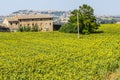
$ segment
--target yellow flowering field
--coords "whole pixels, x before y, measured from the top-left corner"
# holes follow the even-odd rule
[[[8,33],[4,33],[0,32],[0,80],[102,80],[111,73],[113,72],[120,67],[120,25],[116,24],[106,24],[101,26],[99,30],[104,32],[102,33],[96,33],[88,35],[80,35],[80,39],[77,38],[77,34],[73,34],[56,32],[27,32],[19,33],[21,32],[11,33],[13,32]]]

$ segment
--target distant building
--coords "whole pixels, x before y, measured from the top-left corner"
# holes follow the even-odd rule
[[[120,22],[116,22],[116,24],[120,24]]]
[[[6,17],[3,22],[3,26],[4,25],[10,29],[10,31],[14,31],[18,29],[19,27],[28,26],[32,28],[33,27],[36,25],[37,25],[40,31],[53,31],[53,17],[51,15],[45,14],[31,14],[27,15],[18,15],[11,17]]]

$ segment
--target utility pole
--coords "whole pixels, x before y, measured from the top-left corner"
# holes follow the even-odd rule
[[[77,26],[78,30],[78,40],[80,37],[79,26],[79,9],[78,7],[77,16],[77,24],[78,28]]]

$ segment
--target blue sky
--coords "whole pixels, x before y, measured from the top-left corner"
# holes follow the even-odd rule
[[[1,0],[0,3],[0,15],[6,15],[12,12],[19,10],[26,10],[24,9],[33,10],[60,10],[64,11],[65,9],[65,11],[72,10],[83,4],[87,4],[94,8],[96,16],[97,15],[120,15],[120,0]]]

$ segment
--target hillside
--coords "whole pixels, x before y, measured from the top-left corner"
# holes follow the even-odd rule
[[[20,32],[12,33],[0,33],[0,80],[40,80],[38,79],[45,80],[74,80],[103,80],[107,78],[110,74],[115,72],[119,67],[120,69],[120,25],[114,25],[116,24],[111,25],[107,24],[108,25],[101,25],[100,29],[98,30],[102,31],[103,29],[104,33],[99,33],[87,35],[80,35],[80,39],[77,38],[77,34],[72,34],[56,32],[28,32],[18,33]],[[116,79],[119,77],[117,75]]]

